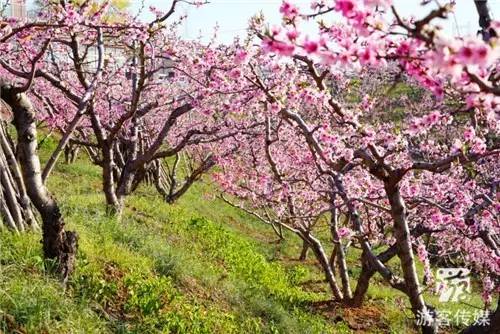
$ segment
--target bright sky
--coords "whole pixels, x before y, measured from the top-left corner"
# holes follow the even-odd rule
[[[209,4],[197,8],[192,6],[182,5],[179,13],[188,13],[188,18],[181,31],[185,38],[196,38],[201,32],[203,36],[209,36],[213,30],[212,28],[217,24],[219,25],[219,40],[223,42],[229,42],[237,35],[244,36],[249,17],[262,10],[268,21],[274,24],[280,24],[279,9],[282,0],[210,0]],[[449,33],[462,35],[475,34],[478,29],[478,18],[473,0],[457,0],[456,15],[449,20],[443,22],[443,26]],[[426,10],[419,5],[422,0],[394,0],[396,7],[404,16],[413,15],[426,15]],[[147,12],[150,5],[166,10],[171,4],[171,0],[144,0],[145,10],[141,17],[145,19],[151,18]],[[488,0],[493,18],[500,19],[500,0]],[[291,0],[296,4],[307,9],[311,0]],[[141,6],[142,0],[133,0],[133,11],[137,12]]]
[[[188,19],[180,31],[184,38],[196,38],[201,34],[206,38],[210,37],[216,24],[219,26],[219,41],[224,42],[231,42],[235,36],[244,36],[248,21],[250,17],[262,10],[268,22],[275,24],[280,24],[279,7],[282,0],[209,0],[210,3],[198,8],[184,4],[179,5],[178,14],[188,14]],[[457,8],[455,16],[442,23],[443,27],[450,33],[464,35],[475,34],[478,29],[478,18],[473,0],[456,0]],[[132,0],[132,12],[137,13],[144,3],[144,9],[141,15],[143,19],[148,20],[152,18],[148,7],[152,5],[163,10],[170,8],[171,0]],[[414,15],[418,17],[426,14],[426,9],[419,5],[422,0],[394,0],[395,5],[404,16]],[[492,16],[496,19],[500,19],[500,0],[488,0]],[[308,8],[311,0],[290,0],[303,8]]]

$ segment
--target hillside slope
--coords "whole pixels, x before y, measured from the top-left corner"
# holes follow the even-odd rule
[[[80,234],[77,268],[65,292],[57,281],[46,274],[46,265],[42,260],[39,232],[19,235],[0,230],[0,332],[11,333],[352,333],[408,333],[412,331],[405,299],[375,281],[370,290],[371,300],[360,310],[338,309],[329,302],[327,287],[312,259],[301,263],[295,260],[300,251],[300,242],[290,235],[285,242],[278,244],[271,230],[209,195],[212,186],[206,182],[195,187],[178,204],[170,205],[163,202],[152,189],[145,187],[129,199],[121,223],[106,216],[101,193],[99,169],[91,165],[82,154],[76,163],[69,165],[61,163],[49,181],[49,186],[61,204],[68,226]]]

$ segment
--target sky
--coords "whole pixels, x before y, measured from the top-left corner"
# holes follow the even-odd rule
[[[218,41],[226,43],[230,43],[235,36],[244,36],[249,18],[261,10],[269,23],[274,24],[280,24],[279,6],[282,0],[209,0],[210,3],[198,8],[184,4],[179,5],[178,14],[189,14],[180,32],[184,38],[191,39],[197,38],[201,34],[206,40],[212,36],[213,27],[219,26]],[[478,18],[473,0],[456,0],[456,14],[448,20],[443,21],[442,25],[448,33],[461,36],[475,34],[478,29]],[[132,5],[130,10],[134,13],[138,13],[144,1],[144,9],[140,17],[145,20],[153,18],[149,11],[149,6],[154,6],[165,11],[171,6],[171,0],[131,0]],[[403,16],[415,15],[422,16],[428,12],[418,4],[422,0],[394,0],[395,6]],[[500,0],[488,0],[491,12],[494,19],[500,20]],[[303,8],[308,8],[311,0],[289,0]]]
[[[235,36],[244,36],[249,18],[261,10],[269,23],[280,24],[279,7],[282,0],[210,0],[209,4],[197,8],[193,6],[182,5],[179,12],[188,14],[187,20],[181,30],[184,38],[196,38],[201,34],[205,36],[210,36],[214,26],[219,24],[219,41],[224,42],[231,42]],[[473,0],[456,0],[457,5],[455,15],[441,25],[451,34],[469,35],[477,33],[478,27],[478,18]],[[395,5],[404,16],[415,15],[426,15],[426,10],[419,5],[422,0],[394,0]],[[143,0],[146,13],[151,5],[161,9],[167,9],[171,5],[171,0]],[[488,0],[492,17],[500,20],[500,0]],[[311,2],[310,0],[289,0],[301,7],[308,8]],[[132,0],[132,11],[137,12],[141,6],[141,0]],[[152,17],[144,12],[142,16],[145,20]]]

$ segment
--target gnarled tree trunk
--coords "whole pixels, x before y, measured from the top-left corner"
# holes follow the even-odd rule
[[[78,145],[76,145],[70,141],[66,147],[64,149],[65,164],[71,164],[75,162],[77,158],[80,148]]]
[[[1,216],[0,227],[6,227],[13,231],[20,232],[32,228],[37,228],[37,224],[34,216],[32,212],[32,205],[26,192],[19,167],[14,155],[12,147],[12,143],[5,129],[3,121],[12,121],[12,112],[10,107],[2,100],[0,100],[0,214]]]
[[[411,237],[407,219],[407,212],[404,200],[399,191],[399,186],[387,181],[385,184],[385,189],[389,202],[391,210],[391,215],[394,222],[394,236],[397,243],[398,257],[400,258],[401,266],[407,291],[406,292],[410,300],[412,310],[418,321],[422,323],[421,328],[423,334],[433,334],[437,332],[437,320],[433,311],[429,309],[425,303],[419,283],[412,246]],[[426,317],[426,319],[418,319],[420,317]]]
[[[35,122],[35,111],[28,97],[23,93],[19,93],[10,85],[2,82],[1,96],[11,108],[14,116],[14,124],[18,133],[17,154],[26,191],[33,204],[40,213],[42,218],[43,244],[43,250],[45,258],[55,260],[57,264],[57,270],[65,283],[74,268],[74,264],[77,247],[77,233],[64,230],[65,224],[58,205],[43,183],[40,163],[37,151],[37,136]]]
[[[319,263],[323,270],[325,277],[334,296],[336,301],[342,301],[344,297],[339,287],[331,267],[329,263],[328,258],[322,246],[320,241],[311,235],[307,232],[301,233],[301,239],[306,240],[313,251]]]
[[[305,261],[307,259],[307,255],[309,248],[310,248],[308,243],[306,242],[308,241],[303,240],[303,243],[301,251],[299,258],[300,261]]]
[[[331,265],[333,268],[335,261],[337,266],[339,275],[341,279],[342,285],[343,290],[342,291],[345,299],[349,301],[352,297],[352,293],[350,285],[348,269],[346,259],[346,254],[339,235],[338,230],[338,213],[336,209],[331,210],[331,221],[330,230],[333,242],[335,246],[336,250],[335,254],[336,262],[335,259]]]

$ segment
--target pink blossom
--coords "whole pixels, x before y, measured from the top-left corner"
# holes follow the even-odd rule
[[[354,158],[354,153],[352,149],[345,149],[343,153],[343,157],[345,160],[350,161]]]
[[[412,196],[416,196],[418,194],[419,190],[419,188],[415,185],[411,185],[408,190],[409,195]]]
[[[291,41],[295,41],[298,38],[299,34],[298,30],[294,28],[290,30],[286,33],[287,38]]]
[[[419,119],[414,119],[410,124],[408,128],[408,133],[411,135],[415,135],[419,134],[422,130],[422,127]]]
[[[360,50],[362,51],[358,51],[358,57],[360,62],[362,66],[371,65],[375,65],[377,62],[377,55],[375,51],[369,46],[365,47],[367,48]]]
[[[72,7],[68,7],[65,12],[65,23],[69,25],[74,25],[76,24],[82,19],[79,13]]]
[[[310,7],[310,8],[314,10],[317,9],[317,8],[322,6],[322,4],[318,1],[312,1]]]
[[[475,129],[472,127],[468,127],[464,132],[463,134],[464,138],[466,141],[470,141],[475,138],[476,134]]]
[[[229,74],[229,76],[233,79],[237,79],[241,78],[242,74],[241,70],[238,66],[237,68],[232,69]]]
[[[318,50],[319,46],[317,42],[309,40],[306,40],[303,45],[305,51],[310,54],[310,53],[314,53]]]
[[[483,300],[486,305],[490,305],[492,300],[492,295],[494,288],[494,284],[490,277],[488,276],[486,276],[483,280],[483,289],[482,296]]]
[[[248,53],[244,50],[242,49],[240,49],[236,51],[235,56],[235,63],[238,64],[242,64],[246,63],[248,57]]]
[[[482,139],[478,137],[475,137],[473,141],[471,149],[472,149],[472,152],[480,154],[486,152],[487,147],[485,141]]]
[[[337,57],[332,53],[328,51],[324,52],[319,52],[319,57],[321,58],[321,62],[326,65],[332,65],[337,61]]]
[[[373,106],[373,102],[370,96],[370,95],[367,94],[363,97],[361,105],[364,110],[369,112],[370,111],[372,110]]]
[[[269,39],[265,39],[263,42],[263,47],[265,51],[270,52],[274,52],[279,54],[283,56],[291,56],[295,50],[295,46],[291,44],[289,44],[279,41],[277,41]]]
[[[499,20],[495,20],[493,21],[492,21],[490,25],[491,29],[494,29],[496,32],[498,36],[500,33],[500,22]]]
[[[271,103],[269,104],[268,105],[268,109],[271,113],[275,114],[279,112],[281,108],[279,104],[277,103]]]
[[[377,6],[386,8],[391,6],[392,4],[392,0],[364,0],[364,4],[369,7],[375,7]]]
[[[470,65],[485,66],[490,63],[492,54],[491,47],[481,41],[475,40],[470,40],[463,45],[458,51],[456,58],[458,62],[464,65]]]
[[[352,56],[351,54],[347,52],[342,52],[337,58],[337,59],[341,66],[342,65],[347,65],[347,66],[351,65],[352,61]]]
[[[274,25],[275,26],[272,26],[270,31],[271,35],[275,37],[275,36],[279,35],[282,30],[282,28],[278,26]]]
[[[461,150],[462,150],[463,144],[461,140],[457,138],[456,138],[453,143],[452,148],[452,152],[457,152]]]
[[[426,121],[431,125],[436,125],[434,124],[438,123],[441,118],[441,114],[440,111],[434,111],[426,117]]]
[[[441,213],[440,212],[436,212],[430,216],[431,220],[434,224],[440,224],[442,222],[443,218]]]
[[[401,42],[396,51],[399,56],[408,56],[410,53],[412,49],[409,42]]]
[[[344,17],[351,17],[354,13],[354,11],[356,8],[355,4],[353,0],[336,0],[335,5],[335,10],[340,11]]]
[[[297,16],[298,12],[298,8],[294,5],[287,1],[283,1],[282,5],[281,5],[279,10],[283,15],[285,18],[289,19],[293,19]]]
[[[342,227],[338,230],[338,234],[340,238],[346,238],[352,235],[352,231],[348,228],[344,227]]]

